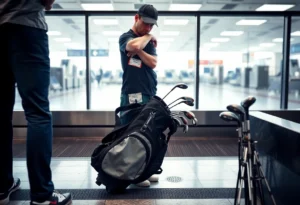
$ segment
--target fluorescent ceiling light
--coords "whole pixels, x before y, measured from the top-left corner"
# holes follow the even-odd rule
[[[180,32],[178,31],[161,31],[160,34],[162,36],[178,36]]]
[[[272,42],[283,42],[283,38],[276,38],[272,40],[274,41]],[[292,39],[291,37],[290,41],[294,41],[293,37]]]
[[[204,42],[203,47],[210,48],[212,47],[216,47],[220,44],[218,43],[205,43]]]
[[[81,4],[82,8],[85,10],[96,10],[105,11],[114,10],[113,7],[113,5],[111,4],[104,4],[99,3],[97,4]]]
[[[276,45],[277,44],[271,43],[262,43],[261,42],[260,47],[272,47]]]
[[[211,42],[227,42],[231,39],[229,38],[213,38],[212,37]]]
[[[171,42],[175,40],[172,38],[158,38],[158,42]]]
[[[46,33],[50,36],[57,36],[61,35],[61,32],[57,31],[49,31]]]
[[[288,4],[265,4],[260,7],[255,10],[257,11],[284,11],[289,9],[295,6],[296,5]]]
[[[296,31],[292,33],[291,32],[291,36],[300,36],[300,31]]]
[[[223,33],[222,31],[220,35],[223,36],[239,36],[243,34],[245,32],[241,31],[223,31]]]
[[[69,38],[55,38],[54,40],[58,42],[69,42],[72,40]]]
[[[122,32],[120,31],[103,31],[103,35],[118,35],[118,36],[122,34]]]
[[[243,19],[245,20],[241,20],[236,23],[236,25],[244,25],[253,26],[257,26],[262,24],[266,22],[268,20],[247,20]]]
[[[184,25],[188,24],[189,20],[187,19],[165,19],[164,22],[165,25]]]
[[[117,25],[118,23],[119,22],[115,19],[94,19],[93,22],[94,20],[94,24],[99,25]]]
[[[202,5],[200,4],[171,4],[169,8],[170,11],[196,11],[200,9]]]

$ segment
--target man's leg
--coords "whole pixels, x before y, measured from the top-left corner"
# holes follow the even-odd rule
[[[0,203],[8,202],[10,193],[14,189],[19,187],[19,181],[17,187],[13,187],[14,180],[13,177],[13,155],[12,150],[13,138],[12,117],[13,109],[15,98],[15,87],[14,78],[11,67],[8,60],[9,53],[7,48],[8,44],[7,33],[6,28],[2,25],[0,28],[0,63],[1,61],[0,67],[1,73],[3,77],[0,81],[1,93],[2,96],[0,114],[0,128],[1,132],[0,137],[0,160],[1,164],[0,173]]]
[[[50,62],[48,56],[48,40],[45,32],[41,30],[33,28],[17,25],[10,25],[11,35],[11,40],[10,49],[11,55],[10,59],[13,66],[13,70],[17,84],[18,90],[20,94],[25,115],[28,123],[27,134],[27,163],[31,192],[31,196],[32,200],[44,200],[50,197],[54,189],[51,177],[51,173],[50,164],[52,152],[52,123],[51,114],[49,110],[48,92],[50,80]]]

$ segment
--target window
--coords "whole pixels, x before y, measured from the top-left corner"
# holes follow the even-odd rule
[[[50,55],[50,75],[49,98],[51,111],[58,110],[81,110],[86,109],[86,94],[85,73],[86,69],[85,40],[85,30],[84,17],[52,16],[47,16],[46,19],[48,26],[48,31]],[[16,99],[15,110],[23,110],[20,97],[18,92],[16,92]]]
[[[300,69],[299,65],[300,57],[300,17],[293,17],[292,19],[291,32],[291,38],[290,55],[289,70],[290,68],[289,77],[289,86],[288,105],[288,109],[299,109],[300,107],[300,98],[299,94],[300,90]]]
[[[233,103],[238,104],[245,98],[250,95],[256,96],[257,100],[251,109],[261,109],[263,110],[280,108],[280,91],[275,87],[281,84],[281,77],[282,41],[278,40],[283,37],[283,18],[273,17],[201,17],[200,40],[200,66],[199,109],[210,110],[226,109],[226,106]]]
[[[169,103],[181,96],[189,96],[195,99],[195,65],[189,62],[195,60],[196,30],[196,17],[172,17],[160,16],[158,23],[158,27],[154,26],[150,33],[156,37],[158,42],[157,49],[158,60],[156,68],[154,70],[157,75],[158,84],[157,89],[157,95],[161,97],[165,96],[172,88],[176,83],[186,83],[189,89],[176,89],[165,98],[166,102]],[[118,39],[121,34],[131,29],[134,23],[134,16],[128,16],[109,17],[101,16],[101,17],[93,16],[89,18],[90,28],[90,43],[91,53],[90,62],[91,76],[95,76],[91,80],[91,110],[115,110],[120,104],[120,98],[122,83],[122,78],[123,72],[121,64]],[[180,104],[173,109],[194,109],[184,104]]]

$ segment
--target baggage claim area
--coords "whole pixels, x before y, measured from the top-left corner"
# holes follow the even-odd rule
[[[52,177],[56,190],[73,193],[73,204],[94,204],[117,205],[121,204],[166,205],[177,205],[181,204],[198,205],[270,204],[285,205],[297,204],[300,186],[300,95],[300,2],[290,0],[288,6],[284,0],[222,1],[206,0],[199,4],[192,0],[132,1],[115,0],[90,2],[83,0],[57,0],[51,11],[46,12],[51,60],[49,97],[53,120]],[[171,113],[181,112],[187,121],[187,127],[183,119],[178,116],[180,126],[170,139],[165,157],[161,167],[162,171],[157,182],[151,182],[150,187],[142,187],[131,184],[124,193],[114,194],[108,193],[105,186],[96,184],[97,172],[91,165],[91,156],[101,141],[115,126],[115,109],[119,107],[123,72],[121,65],[118,39],[120,35],[133,27],[135,11],[144,3],[153,4],[159,12],[158,27],[154,26],[151,32],[157,39],[157,49],[158,61],[155,70],[158,79],[157,96],[164,98],[166,104],[172,103]],[[16,99],[13,122],[14,130],[13,152],[14,162],[14,176],[21,178],[21,189],[11,195],[11,204],[29,204],[29,186],[26,164],[26,138],[27,124],[16,84]],[[181,102],[192,98],[193,103]]]

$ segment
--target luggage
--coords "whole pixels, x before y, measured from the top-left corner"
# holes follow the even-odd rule
[[[175,133],[178,125],[171,115],[170,110],[164,101],[159,96],[153,96],[147,104],[131,104],[126,106],[120,107],[115,110],[115,128],[107,135],[103,139],[93,152],[91,158],[91,166],[99,173],[95,183],[99,185],[103,184],[109,193],[116,193],[124,191],[130,184],[135,184],[146,180],[154,174],[159,174],[163,171],[161,167],[164,157],[166,153],[171,135]],[[130,116],[132,120],[126,124],[121,125],[121,118]],[[120,118],[118,115],[122,110],[124,112]],[[168,129],[170,130],[167,134],[163,133]]]

